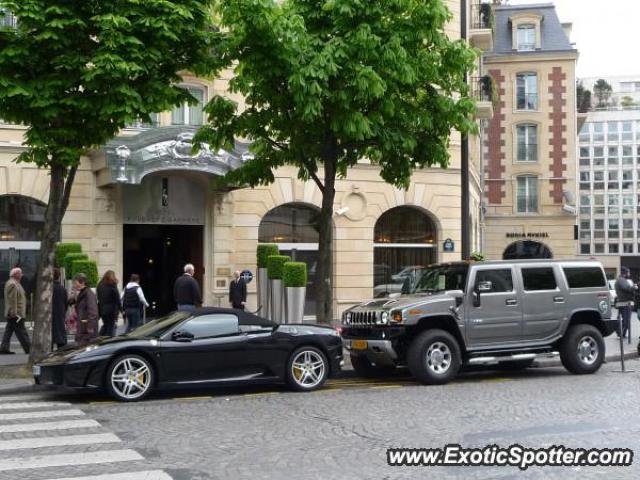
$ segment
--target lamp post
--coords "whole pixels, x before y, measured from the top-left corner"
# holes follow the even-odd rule
[[[118,171],[118,176],[116,179],[117,182],[124,183],[128,183],[128,178],[126,174],[126,170],[127,162],[130,156],[131,152],[129,148],[124,145],[122,145],[116,148],[116,154],[119,160]]]

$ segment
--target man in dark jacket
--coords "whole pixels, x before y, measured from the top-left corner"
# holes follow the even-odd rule
[[[60,270],[55,267],[53,275],[54,282],[53,286],[52,305],[52,346],[56,345],[59,350],[67,344],[67,333],[65,323],[65,319],[68,303],[68,296],[66,290],[60,281]]]
[[[240,271],[234,271],[234,278],[230,284],[229,291],[229,301],[234,309],[239,309],[244,310],[245,308],[247,293],[246,283],[240,275]]]
[[[98,307],[96,295],[87,284],[87,279],[85,275],[81,273],[74,276],[73,281],[74,288],[78,293],[75,302],[75,306],[77,314],[78,322],[76,337],[77,344],[87,344],[98,336]]]
[[[194,266],[191,263],[184,266],[184,274],[177,279],[174,285],[174,297],[178,311],[193,311],[202,305],[201,291],[197,281],[193,276],[195,272]]]
[[[631,274],[629,268],[623,266],[621,269],[621,273],[615,283],[615,288],[617,300],[617,306],[619,313],[622,317],[622,332],[617,330],[618,336],[625,336],[630,326],[630,321],[634,298],[635,293],[639,288],[634,284],[630,278]]]

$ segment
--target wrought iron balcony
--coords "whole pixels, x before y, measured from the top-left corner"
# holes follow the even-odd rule
[[[471,96],[477,100],[476,106],[477,110],[476,115],[478,119],[488,119],[493,117],[493,103],[498,100],[493,79],[490,75],[486,75],[482,77],[471,77],[470,82]]]
[[[485,51],[493,49],[493,37],[494,15],[491,4],[478,0],[471,3],[470,13],[471,15],[469,40],[472,45]]]

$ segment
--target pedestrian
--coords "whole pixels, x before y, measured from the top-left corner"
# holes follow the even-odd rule
[[[87,277],[82,273],[74,275],[73,282],[73,288],[78,293],[74,301],[78,321],[77,325],[76,342],[81,345],[89,343],[98,336],[98,306],[96,294],[87,286]]]
[[[115,336],[116,332],[116,326],[119,313],[122,309],[120,295],[117,286],[118,281],[114,271],[108,269],[103,276],[97,287],[97,295],[99,311],[103,324],[99,332],[100,336]]]
[[[177,278],[174,285],[174,297],[178,311],[193,311],[202,305],[201,291],[197,281],[194,277],[195,269],[193,265],[189,263],[184,266],[184,274]]]
[[[54,268],[53,273],[53,277],[52,314],[52,340],[52,348],[54,344],[59,349],[63,347],[67,344],[67,332],[65,322],[66,315],[68,304],[68,297],[66,289],[61,283],[60,278],[61,274],[59,268]]]
[[[229,291],[229,301],[234,309],[244,310],[246,305],[247,291],[246,283],[241,276],[239,271],[234,271],[234,279],[230,282]]]
[[[123,291],[121,297],[122,303],[122,307],[125,313],[127,324],[126,333],[128,333],[141,325],[144,308],[149,306],[142,289],[140,285],[140,276],[134,273],[130,275],[130,280]]]
[[[622,318],[622,332],[620,332],[620,328],[618,325],[616,329],[618,336],[625,336],[630,326],[630,321],[634,297],[635,293],[638,289],[637,285],[634,285],[630,278],[631,273],[628,267],[621,267],[621,272],[615,283],[615,288],[617,300],[616,306]]]
[[[26,307],[26,294],[24,289],[21,284],[23,273],[21,269],[17,267],[11,270],[9,279],[6,282],[4,288],[5,315],[6,321],[5,332],[0,347],[0,354],[14,354],[15,352],[10,351],[10,344],[12,336],[15,333],[25,353],[29,354],[31,343],[25,327]]]

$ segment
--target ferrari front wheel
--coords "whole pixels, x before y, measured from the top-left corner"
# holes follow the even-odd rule
[[[106,377],[106,386],[110,395],[117,400],[129,402],[141,400],[151,392],[154,380],[154,372],[153,367],[148,360],[141,356],[133,354],[126,354],[115,359],[111,364],[108,369]]]
[[[295,350],[289,359],[287,367],[287,382],[292,389],[299,391],[311,391],[320,388],[325,382],[329,373],[329,365],[325,354],[320,350],[314,347],[306,346]]]

